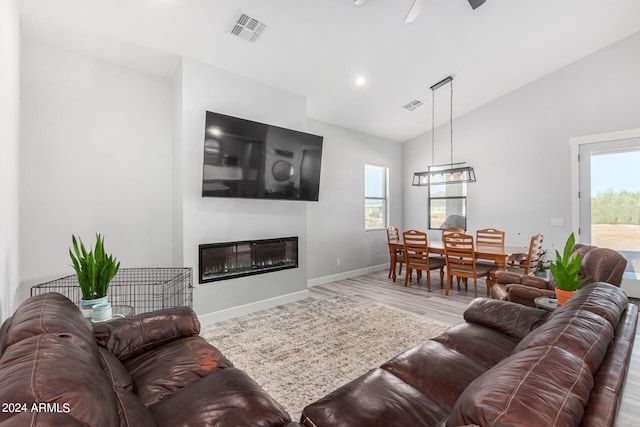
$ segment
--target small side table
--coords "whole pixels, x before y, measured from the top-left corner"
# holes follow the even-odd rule
[[[127,305],[112,305],[112,318],[102,321],[96,321],[89,319],[91,325],[102,323],[106,323],[120,318],[131,317],[135,315],[135,311],[134,307]]]
[[[112,305],[112,319],[114,318],[118,318],[131,317],[135,315],[135,312],[134,307],[127,305]]]
[[[539,308],[544,309],[548,311],[552,311],[556,310],[558,306],[557,304],[557,300],[556,298],[546,297],[538,297],[534,299],[537,308]]]

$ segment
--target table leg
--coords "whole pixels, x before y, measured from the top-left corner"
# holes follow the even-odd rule
[[[395,250],[390,250],[390,268],[389,273],[392,280],[394,283],[396,280],[396,273],[397,255]]]

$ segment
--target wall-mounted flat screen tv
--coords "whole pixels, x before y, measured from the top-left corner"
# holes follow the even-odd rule
[[[207,111],[205,125],[202,197],[219,197],[318,201],[320,178],[323,137],[311,134]]]

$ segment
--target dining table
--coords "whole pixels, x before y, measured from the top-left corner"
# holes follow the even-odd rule
[[[508,245],[503,246],[495,245],[478,244],[474,246],[476,260],[486,260],[496,262],[496,270],[505,270],[508,262],[511,261],[526,260],[529,248],[528,247]],[[397,262],[397,257],[396,253],[404,248],[404,243],[400,240],[388,242],[390,255],[390,268],[392,280],[395,282],[396,278],[396,273],[395,269]],[[440,255],[444,255],[444,241],[428,241],[428,250],[430,254]]]

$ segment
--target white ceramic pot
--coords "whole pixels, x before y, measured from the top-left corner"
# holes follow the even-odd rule
[[[81,299],[80,304],[80,308],[82,313],[85,318],[91,319],[93,314],[93,308],[95,305],[108,303],[108,297],[106,296],[104,297],[88,300]]]

